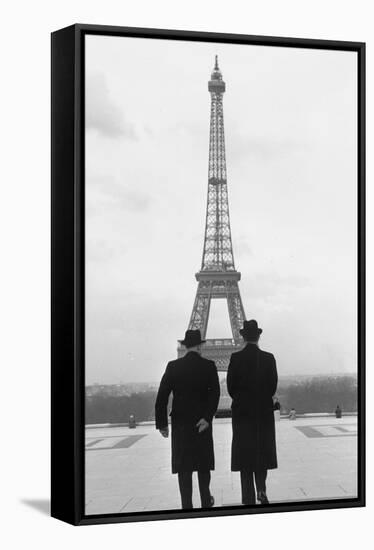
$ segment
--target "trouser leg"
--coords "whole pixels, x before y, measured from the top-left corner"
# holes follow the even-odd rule
[[[264,470],[259,470],[254,473],[256,485],[257,493],[261,491],[261,492],[266,493],[266,483],[267,471],[266,469]]]
[[[179,472],[178,475],[178,480],[180,493],[181,497],[182,509],[186,509],[193,508],[192,499],[192,472]]]
[[[254,479],[254,475],[252,471],[247,471],[241,470],[240,473],[241,483],[242,499],[242,503],[248,505],[255,504],[255,494]]]
[[[198,471],[198,479],[199,487],[201,502],[201,507],[207,507],[211,505],[211,495],[209,485],[210,485],[211,475],[210,471],[202,472],[204,471]]]

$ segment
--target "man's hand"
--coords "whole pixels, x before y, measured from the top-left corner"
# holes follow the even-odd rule
[[[204,431],[209,427],[209,422],[208,422],[203,418],[202,418],[197,422],[196,426],[198,429],[198,433],[202,433]]]
[[[168,438],[169,434],[169,428],[167,427],[165,428],[163,428],[159,430],[160,434],[165,438]]]

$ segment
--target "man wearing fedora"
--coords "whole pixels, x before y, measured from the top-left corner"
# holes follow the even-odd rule
[[[258,345],[259,338],[262,331],[255,320],[244,321],[244,325],[240,332],[245,342],[243,349],[231,355],[227,376],[227,387],[232,400],[232,426],[233,432],[231,462],[231,471],[240,471],[242,498],[242,503],[246,505],[253,505],[256,501],[255,485],[257,493],[257,500],[262,504],[269,504],[266,492],[266,484],[267,470],[277,468],[277,464],[274,417],[273,410],[273,398],[277,385],[277,372],[275,359],[272,354],[261,350]]]
[[[182,505],[183,509],[193,508],[192,497],[192,473],[197,470],[201,502],[201,506],[208,508],[214,506],[214,499],[210,492],[210,471],[214,469],[214,454],[212,430],[212,420],[217,409],[220,393],[219,381],[215,363],[201,356],[201,347],[205,340],[201,340],[200,330],[188,330],[185,334],[185,339],[179,342],[187,348],[186,354],[182,357],[168,363],[166,370],[162,378],[158,392],[155,408],[156,418],[156,427],[164,438],[169,436],[167,408],[169,395],[173,395],[171,421],[172,472],[178,474],[178,479]]]

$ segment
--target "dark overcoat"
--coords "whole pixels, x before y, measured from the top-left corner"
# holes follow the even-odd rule
[[[171,417],[172,473],[196,471],[208,471],[214,469],[214,452],[212,430],[212,420],[217,409],[220,393],[219,381],[215,363],[200,356],[197,352],[191,351],[183,357],[168,363],[166,370],[162,378],[158,392],[155,409],[156,415],[156,429],[162,429],[168,426],[167,406],[169,395],[173,394]],[[199,434],[196,424],[202,417],[210,423],[209,428]]]
[[[273,402],[272,398],[275,393],[277,385],[277,374],[275,358],[272,354],[261,350],[255,344],[248,344],[240,351],[232,354],[227,375],[227,383],[228,391],[232,399],[232,426],[233,432],[231,462],[231,471],[238,471],[243,470],[254,471],[277,468],[277,464]]]

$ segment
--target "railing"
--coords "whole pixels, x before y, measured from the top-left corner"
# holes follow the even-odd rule
[[[223,339],[207,339],[206,342],[206,346],[224,347],[228,347],[237,346],[234,339],[230,338],[225,338]]]
[[[228,348],[226,349],[234,348],[238,349],[242,347],[242,343],[236,343],[234,339],[230,338],[223,338],[219,339],[207,339],[205,344],[203,344],[202,351],[204,355],[204,349],[208,350],[214,348]],[[183,345],[179,344],[178,346],[178,350],[185,350],[185,347]]]

